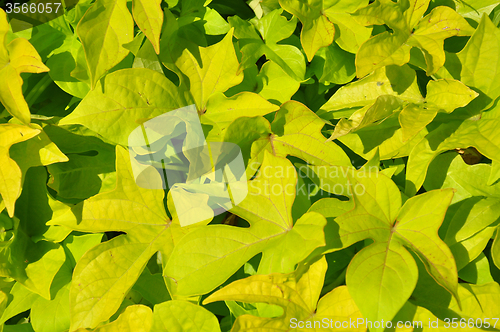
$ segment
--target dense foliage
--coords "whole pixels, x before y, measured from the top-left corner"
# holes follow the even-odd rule
[[[383,331],[389,321],[396,330],[413,330],[396,322],[423,322],[415,331],[462,329],[500,330],[500,181],[500,2],[488,0],[250,0],[83,0],[60,16],[33,28],[0,11],[0,224],[0,332],[117,331],[121,332],[298,331]],[[196,190],[186,195],[186,207],[177,211],[170,190],[138,186],[132,163],[129,134],[153,118],[188,105],[195,105],[207,142],[231,142],[241,147],[249,193],[240,204],[218,215],[205,208],[210,195]],[[207,214],[211,218],[182,228],[179,218]],[[160,135],[146,144],[150,152],[169,148]]]

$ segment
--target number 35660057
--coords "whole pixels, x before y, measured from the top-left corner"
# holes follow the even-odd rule
[[[14,13],[19,14],[17,13],[22,13],[26,14],[31,13],[31,14],[40,13],[40,14],[45,13],[49,14],[53,12],[57,14],[60,9],[62,3],[32,3],[30,4],[26,3],[20,4],[22,3],[6,3],[6,14]]]

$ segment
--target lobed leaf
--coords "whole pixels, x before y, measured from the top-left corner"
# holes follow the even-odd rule
[[[112,68],[125,58],[129,52],[123,45],[133,41],[133,30],[134,22],[124,0],[98,0],[92,5],[79,22],[76,31],[82,43],[89,70],[91,88],[95,90],[98,80]]]

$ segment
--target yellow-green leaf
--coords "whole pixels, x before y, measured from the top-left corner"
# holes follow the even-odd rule
[[[259,95],[251,92],[243,92],[228,98],[223,93],[219,92],[212,95],[207,102],[206,111],[201,117],[200,121],[205,124],[210,124],[215,126],[206,139],[210,141],[217,141],[222,139],[227,128],[231,123],[242,115],[249,117],[262,116],[277,111],[279,107],[269,102]]]
[[[315,311],[327,267],[325,257],[310,265],[304,274],[297,271],[287,274],[256,275],[235,281],[212,294],[204,300],[203,304],[224,300],[230,300],[250,303],[259,302],[280,306],[285,311],[282,316],[274,318],[257,317],[248,315],[239,316],[233,327],[233,332],[240,332],[253,330],[257,331],[269,328],[280,330],[286,330],[291,328],[290,324],[293,320],[304,321],[315,315]],[[297,331],[307,331],[307,329],[297,329]],[[329,308],[325,302],[324,307]]]
[[[26,124],[30,123],[30,112],[22,92],[23,81],[20,74],[25,72],[32,73],[40,73],[50,70],[43,64],[39,55],[35,48],[25,39],[21,38],[13,39],[7,46],[6,41],[6,37],[9,27],[5,12],[0,9],[0,102],[4,105],[8,112],[22,122]]]
[[[361,46],[356,56],[357,77],[362,77],[381,67],[393,64],[400,66],[410,61],[410,51],[412,47],[419,47],[424,54],[427,65],[427,75],[433,74],[445,63],[445,54],[443,48],[444,39],[454,36],[465,36],[470,35],[475,31],[466,20],[449,7],[439,6],[433,9],[427,16],[420,18],[428,5],[428,1],[395,2],[384,0],[377,0],[368,6],[360,9],[354,14],[359,22],[365,25],[378,25],[387,24],[393,31],[386,31],[372,37]]]
[[[376,242],[364,249],[352,260],[347,273],[347,286],[352,290],[351,294],[365,317],[371,320],[392,320],[411,295],[418,279],[418,270],[412,257],[405,248],[411,249],[423,262],[427,270],[437,282],[457,298],[458,275],[453,255],[445,243],[439,237],[437,232],[453,195],[452,189],[430,191],[407,200],[401,208],[401,194],[396,185],[387,177],[377,172],[373,173],[362,169],[348,175],[353,194],[354,208],[336,218],[335,222],[339,225],[338,234],[341,249],[366,238],[371,238]]]
[[[30,121],[30,111],[22,93],[22,89],[23,81],[13,66],[7,65],[0,69],[0,100],[9,113],[27,125]]]
[[[161,9],[161,0],[132,0],[132,12],[134,19],[137,24],[152,44],[157,55],[160,53],[160,35],[163,23],[163,12]]]
[[[309,0],[305,3],[292,0],[280,0],[280,5],[287,11],[293,14],[301,21],[303,26],[301,32],[301,43],[309,61],[311,61],[314,55],[319,48],[330,45],[333,41],[335,33],[335,28],[332,22],[328,19],[324,13],[324,7],[323,0]]]
[[[339,325],[344,326],[343,330],[361,332],[366,330],[362,324],[358,326],[352,324],[363,317],[352,298],[346,286],[341,286],[326,294],[318,301],[323,283],[327,265],[324,257],[302,269],[298,269],[294,272],[287,274],[256,275],[243,279],[238,280],[217,291],[204,300],[203,304],[224,300],[258,304],[263,302],[272,305],[282,307],[283,315],[268,318],[263,316],[258,317],[246,314],[238,316],[233,326],[232,332],[242,332],[270,330],[275,331],[295,331],[300,332],[337,330]],[[319,322],[322,328],[318,329]]]
[[[402,101],[399,99],[390,95],[383,95],[378,97],[374,104],[369,106],[366,106],[353,113],[349,119],[341,119],[337,124],[332,135],[328,140],[330,141],[354,131],[374,124],[379,122],[390,116],[394,112],[402,105]]]
[[[433,108],[424,108],[423,106],[412,104],[410,104],[401,111],[398,117],[402,132],[402,137],[403,141],[407,141],[412,138],[416,135],[426,126],[434,119],[437,114],[437,109]]]
[[[98,80],[103,76],[112,68],[125,58],[130,51],[122,45],[133,41],[133,34],[134,22],[128,9],[126,0],[97,0],[87,11],[78,24],[76,31],[82,43],[89,70],[91,86],[94,89]]]
[[[344,50],[351,53],[356,53],[364,42],[369,39],[372,31],[372,27],[365,27],[356,21],[351,14],[357,10],[357,9],[368,5],[369,1],[365,0],[354,0],[350,1],[332,1],[332,6],[324,10],[326,16],[334,25],[336,30],[335,33],[335,42]]]
[[[174,247],[173,241],[190,230],[189,226],[181,229],[179,224],[171,221],[167,216],[163,201],[165,191],[138,187],[135,181],[128,152],[123,148],[118,146],[116,150],[117,187],[112,191],[99,194],[76,205],[66,211],[62,211],[46,224],[53,225],[63,225],[72,229],[86,232],[107,231],[123,231],[127,233],[100,244],[88,251],[80,258],[74,271],[70,291],[71,330],[82,328],[94,328],[111,317],[120,306],[125,296],[134,284],[153,254],[160,251],[166,260]],[[161,181],[160,175],[156,173],[156,181]]]
[[[266,150],[274,154],[283,156],[292,155],[300,158],[314,165],[336,165],[351,166],[351,162],[343,150],[336,143],[327,141],[321,132],[325,122],[303,104],[295,101],[290,101],[283,104],[277,113],[272,125],[273,134],[269,136],[256,141],[252,147],[252,157],[256,160],[261,160],[263,151]]]
[[[436,108],[439,110],[443,110],[447,113],[451,113],[457,108],[466,106],[466,105],[480,94],[472,90],[460,81],[448,79],[442,79],[428,82],[426,100],[430,107]]]
[[[6,64],[9,60],[8,57],[8,53],[5,47],[6,40],[6,36],[9,30],[9,23],[8,23],[5,11],[2,9],[0,9],[0,65],[2,66]]]
[[[500,94],[500,81],[499,77],[500,67],[500,30],[495,26],[487,15],[484,15],[481,20],[476,30],[466,45],[457,55],[460,62],[460,81],[467,85],[476,89],[481,92],[481,96],[477,98],[482,107],[490,105]]]
[[[148,307],[144,305],[131,305],[126,307],[124,311],[120,315],[117,319],[110,323],[104,325],[94,330],[96,332],[147,332],[151,331],[153,320],[153,315],[152,310]]]
[[[427,75],[431,75],[437,72],[437,70],[443,66],[445,62],[445,55],[443,47],[444,39],[454,36],[465,36],[473,34],[474,30],[463,17],[450,8],[445,6],[440,6],[431,11],[431,13],[422,18],[421,22],[415,27],[415,31],[408,40],[408,44],[420,48],[424,54],[427,66]]]
[[[319,114],[326,112],[332,112],[335,119],[344,116],[340,110],[363,106],[372,105],[380,95],[391,95],[399,98],[404,102],[420,103],[424,101],[419,89],[415,71],[406,65],[401,67],[392,65],[377,70],[372,74],[364,78],[341,87],[320,109]]]
[[[377,242],[361,250],[352,260],[349,265],[346,276],[346,281],[349,292],[359,308],[370,322],[392,320],[395,315],[401,308],[413,292],[417,282],[418,276],[417,266],[410,253],[399,242],[389,240],[389,243]],[[383,331],[383,328],[374,328],[373,331]]]
[[[232,43],[233,33],[233,28],[227,34],[222,41],[206,48],[199,48],[199,55],[202,63],[199,63],[197,58],[188,49],[184,50],[181,56],[177,59],[176,64],[183,73],[189,78],[189,88],[199,111],[205,111],[208,100],[213,93],[226,91],[229,88],[240,83],[243,79],[243,73],[239,71],[239,63]]]
[[[0,192],[10,217],[14,216],[14,205],[21,192],[21,182],[22,174],[21,170],[15,161],[10,158],[9,150],[13,144],[25,141],[39,134],[40,130],[23,125],[11,124],[0,124],[0,166]]]
[[[153,70],[142,68],[128,68],[111,73],[106,78],[103,84],[99,82],[96,89],[88,93],[71,114],[61,120],[58,124],[81,124],[109,140],[125,146],[128,144],[128,136],[140,123],[140,119],[148,119],[187,105],[191,102],[185,99],[185,94],[163,75]]]
[[[203,307],[186,301],[176,300],[171,300],[154,306],[153,326],[151,331],[158,332],[168,332],[172,331],[185,332],[220,332],[219,321],[215,315]]]

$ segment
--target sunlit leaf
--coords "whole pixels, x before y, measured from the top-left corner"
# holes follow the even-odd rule
[[[127,8],[125,0],[98,0],[88,10],[78,24],[76,31],[82,43],[89,70],[91,87],[95,88],[98,80],[123,59],[130,52],[122,45],[133,41],[133,29],[134,23],[131,15]]]

